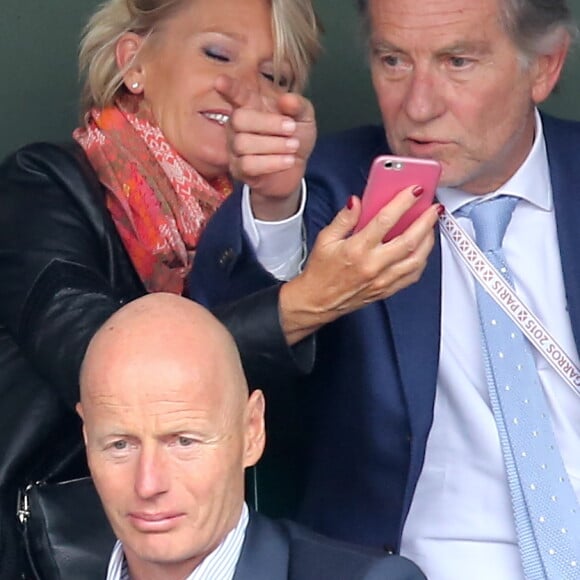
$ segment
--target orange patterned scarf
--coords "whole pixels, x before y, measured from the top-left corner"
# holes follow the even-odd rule
[[[139,100],[130,98],[102,110],[93,109],[87,114],[85,127],[79,128],[72,134],[83,148],[99,178],[107,190],[106,203],[126,249],[148,292],[161,291],[183,294],[185,279],[191,268],[198,239],[208,220],[232,190],[231,180],[226,175],[209,183],[175,152],[158,127],[149,122]]]

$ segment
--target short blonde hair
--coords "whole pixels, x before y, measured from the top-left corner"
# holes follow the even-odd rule
[[[81,99],[81,115],[94,107],[101,108],[111,105],[120,94],[124,92],[123,76],[126,71],[118,68],[116,57],[116,44],[124,34],[131,32],[147,38],[166,20],[191,0],[106,0],[91,17],[83,31],[79,54],[79,69],[83,79]],[[305,87],[309,71],[320,51],[320,27],[311,0],[270,0],[272,12],[272,33],[274,40],[274,63],[276,72],[280,70],[280,63],[284,60],[290,64],[293,80],[293,89],[301,90]]]
[[[289,62],[293,78],[293,90],[301,91],[305,88],[310,69],[316,60],[321,50],[320,39],[321,28],[311,0],[271,0],[272,12],[272,34],[275,46],[274,55],[275,70],[280,70],[280,63],[283,59]]]

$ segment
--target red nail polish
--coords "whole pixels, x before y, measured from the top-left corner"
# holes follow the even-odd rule
[[[443,204],[439,204],[437,211],[440,216],[444,214],[445,212],[445,206]]]
[[[412,191],[412,192],[415,197],[419,197],[424,192],[424,188],[421,186],[415,186]]]
[[[351,210],[353,206],[354,201],[353,200],[353,196],[350,196],[347,202],[346,206],[348,210]]]

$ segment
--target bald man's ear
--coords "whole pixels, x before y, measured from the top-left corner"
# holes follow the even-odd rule
[[[245,438],[244,447],[244,467],[249,467],[255,465],[261,457],[265,446],[265,401],[264,396],[261,390],[255,390],[251,393],[247,403],[246,412]]]
[[[77,413],[80,417],[83,423],[82,427],[83,437],[86,446],[87,442],[86,429],[85,427],[84,414],[81,402],[78,402],[75,408]]]

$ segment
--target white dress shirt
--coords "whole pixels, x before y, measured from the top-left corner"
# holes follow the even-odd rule
[[[245,502],[237,526],[229,532],[220,545],[203,560],[185,580],[232,580],[234,575],[237,563],[241,554],[242,547],[249,519],[249,512]],[[121,542],[117,541],[110,559],[106,580],[130,580],[128,569]]]
[[[446,239],[442,235],[442,336],[433,425],[428,439],[425,462],[404,529],[401,553],[417,562],[431,580],[461,580],[468,573],[470,580],[523,580],[510,497],[497,430],[490,406],[481,348],[479,322],[473,279]],[[514,176],[495,193],[508,193],[522,198],[515,209],[503,241],[503,249],[512,274],[518,295],[532,310],[578,365],[578,356],[567,311],[546,149],[539,115],[536,115],[536,139],[529,156]],[[562,457],[576,493],[580,498],[580,400],[535,349],[536,364],[552,415],[552,421]],[[437,196],[449,212],[454,212],[474,198],[464,193],[442,188]],[[467,217],[457,219],[468,234],[473,237],[472,223]]]
[[[424,465],[403,532],[401,554],[417,562],[431,580],[523,580],[509,492],[497,430],[489,402],[480,341],[480,332],[473,278],[442,235],[442,319],[440,356],[433,423],[428,440]],[[536,137],[530,154],[515,175],[493,195],[509,193],[522,198],[516,207],[504,238],[503,247],[519,296],[533,311],[576,363],[578,356],[567,311],[553,206],[549,169],[540,116],[536,112]],[[545,391],[562,457],[576,493],[580,498],[580,400],[540,355],[534,352],[541,383]],[[439,199],[451,213],[472,200],[474,196],[442,187],[438,192]],[[470,219],[459,217],[459,222],[469,235],[474,236]],[[284,246],[296,245],[285,231]],[[263,237],[257,258],[267,242]],[[287,279],[298,272],[284,271]],[[300,236],[300,224],[293,235]],[[274,264],[280,272],[281,264]]]

